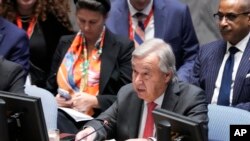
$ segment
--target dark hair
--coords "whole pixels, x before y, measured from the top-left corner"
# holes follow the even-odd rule
[[[12,22],[13,22],[17,19],[16,18],[18,12],[17,8],[17,4],[16,0],[2,0],[3,10],[2,16]],[[37,0],[34,6],[34,8],[33,15],[37,18],[43,20],[41,21],[45,21],[46,19],[46,14],[47,6],[46,8],[47,1],[43,0]]]
[[[68,2],[64,0],[37,0],[34,6],[34,8],[33,15],[37,18],[42,21],[44,21],[47,19],[47,15],[48,13],[52,13],[61,24],[69,30],[72,31],[72,26],[71,24],[68,16],[69,8]],[[16,0],[2,0],[2,6],[1,8],[0,6],[0,11],[2,7],[2,15],[2,16],[12,22],[14,22],[16,19],[17,14],[18,16],[17,4]]]
[[[110,5],[110,1],[108,0],[74,0],[74,1],[76,5],[76,10],[82,9],[86,9],[100,12],[101,13],[104,15],[108,15],[107,14],[109,11],[111,6]]]

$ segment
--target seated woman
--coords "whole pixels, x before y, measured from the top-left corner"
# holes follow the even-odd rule
[[[0,76],[1,80],[0,85],[0,91],[4,91],[11,92],[19,94],[24,94],[24,87],[26,76],[25,72],[23,68],[20,64],[6,60],[3,56],[0,56]]]
[[[95,117],[101,112],[107,109],[115,101],[118,90],[124,85],[131,82],[132,71],[131,66],[131,54],[134,49],[134,43],[128,39],[120,37],[111,33],[105,25],[105,21],[108,15],[108,11],[110,10],[110,4],[109,0],[78,0],[76,3],[76,19],[79,26],[80,30],[76,35],[67,36],[63,36],[59,42],[52,64],[51,74],[48,80],[47,89],[54,93],[59,106],[64,107],[72,108],[76,110],[90,115]],[[76,123],[72,120],[64,116],[63,113],[59,112],[58,127],[61,132],[76,133],[82,125]],[[59,88],[67,92],[71,95],[71,99],[67,100],[59,95],[56,90]]]
[[[46,85],[46,81],[48,77],[53,56],[59,40],[62,35],[66,35],[73,34],[71,25],[69,20],[68,13],[68,8],[64,1],[58,0],[3,0],[3,4],[4,8],[3,12],[3,16],[7,19],[15,24],[21,29],[25,30],[29,38],[30,44],[29,42],[30,47],[28,48],[30,53],[29,63],[30,64],[29,75],[28,80],[26,84],[36,85],[45,89]]]

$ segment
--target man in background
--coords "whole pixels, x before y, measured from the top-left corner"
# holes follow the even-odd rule
[[[250,12],[250,0],[220,0],[218,12],[214,15],[218,23],[219,27],[223,40],[218,40],[214,42],[209,43],[201,47],[201,48],[194,67],[191,82],[195,84],[204,89],[209,103],[228,106],[232,106],[250,111],[250,85],[249,87],[250,79]]]
[[[111,3],[111,11],[109,12],[109,16],[106,23],[110,30],[117,34],[119,34],[130,38],[130,39],[135,41],[135,47],[139,46],[143,41],[154,38],[159,38],[163,40],[171,45],[176,58],[176,65],[178,77],[180,80],[187,81],[190,74],[191,69],[193,68],[194,60],[199,50],[197,37],[196,36],[189,10],[187,6],[176,0],[116,0]]]

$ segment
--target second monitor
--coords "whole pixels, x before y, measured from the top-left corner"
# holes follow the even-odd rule
[[[207,141],[207,136],[206,131],[203,126],[204,124],[199,121],[196,121],[188,117],[169,111],[162,109],[156,109],[153,111],[153,115],[157,130],[157,141],[172,141],[170,140],[179,141]],[[172,136],[172,135],[173,133],[178,136],[174,140]]]

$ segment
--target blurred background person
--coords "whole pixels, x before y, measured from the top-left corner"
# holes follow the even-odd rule
[[[3,0],[4,7],[3,16],[10,21],[14,23],[21,29],[25,30],[30,40],[30,76],[28,80],[27,84],[31,84],[39,86],[44,88],[49,72],[52,60],[52,57],[54,53],[60,37],[67,34],[72,34],[72,28],[68,16],[68,12],[69,8],[65,2],[61,0]]]
[[[155,37],[160,38],[171,45],[173,49],[176,59],[176,66],[177,70],[178,78],[183,81],[187,81],[190,75],[190,71],[192,70],[195,58],[197,55],[199,48],[198,40],[196,36],[188,6],[182,3],[177,0],[113,0],[110,13],[106,23],[107,27],[113,32],[130,38],[130,39],[135,41],[135,46],[137,46],[144,41]]]
[[[76,20],[81,30],[76,35],[64,36],[61,39],[58,46],[52,63],[51,74],[48,80],[47,89],[54,93],[59,106],[71,108],[84,113],[91,115],[95,117],[101,112],[107,109],[116,99],[116,95],[119,89],[124,85],[131,82],[132,72],[130,58],[131,60],[131,54],[134,48],[134,43],[127,38],[123,38],[112,33],[109,30],[105,25],[105,21],[108,15],[110,8],[110,4],[109,0],[76,0]],[[63,113],[59,112],[58,127],[62,132],[71,133],[75,133],[82,127],[82,123],[78,125],[73,119],[66,117]],[[71,99],[67,100],[57,93],[58,88],[71,95]]]
[[[12,23],[6,20],[2,17],[3,12],[5,8],[2,2],[2,0],[0,0],[0,55],[4,57],[4,58],[8,60],[19,64],[24,68],[25,74],[28,74],[29,68],[29,41],[27,36],[23,30],[19,29]]]

